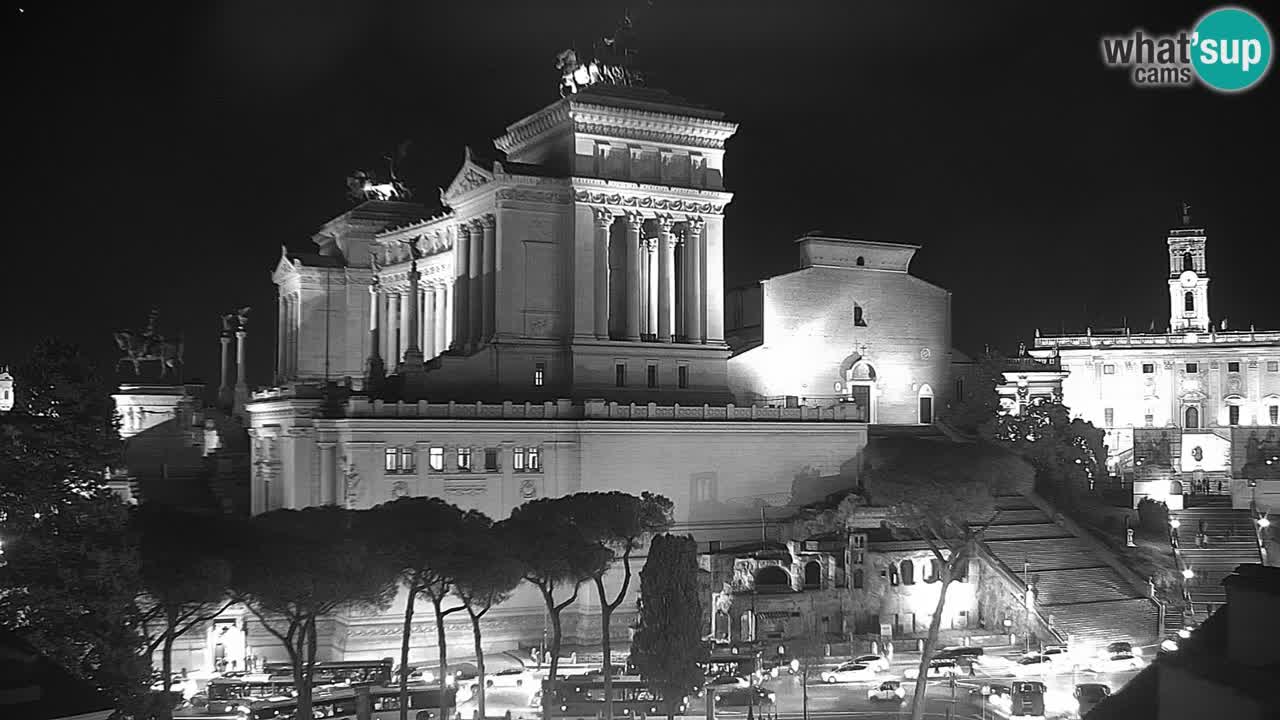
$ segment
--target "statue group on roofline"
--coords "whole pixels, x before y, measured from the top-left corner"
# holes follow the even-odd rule
[[[411,141],[402,142],[395,153],[383,156],[388,164],[388,175],[384,178],[371,171],[357,170],[347,177],[348,197],[356,203],[372,200],[380,200],[384,201],[397,200],[406,201],[412,199],[413,194],[408,185],[401,181],[396,172],[396,166],[404,160],[408,153]]]
[[[141,330],[124,330],[115,332],[113,336],[118,347],[124,354],[118,361],[116,367],[126,363],[131,364],[135,375],[140,378],[142,374],[142,363],[147,362],[158,362],[160,367],[160,379],[167,379],[172,372],[175,376],[180,372],[184,353],[184,345],[182,339],[171,339],[159,334],[157,330],[159,311],[154,308],[150,311],[146,328]]]
[[[645,77],[633,67],[633,59],[636,54],[634,25],[629,13],[624,10],[624,15],[612,36],[605,37],[593,45],[593,57],[585,62],[581,61],[576,50],[571,48],[557,54],[557,68],[561,74],[560,92],[562,97],[579,92],[593,85],[603,84],[618,86],[643,86]]]

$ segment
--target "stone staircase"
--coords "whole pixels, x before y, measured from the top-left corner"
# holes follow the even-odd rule
[[[1198,620],[1204,620],[1219,606],[1226,602],[1225,589],[1221,582],[1241,564],[1261,563],[1262,559],[1249,509],[1232,509],[1230,496],[1202,495],[1191,499],[1190,506],[1176,513],[1179,524],[1177,531],[1179,550],[1183,565],[1193,571],[1195,577],[1184,583],[1191,601],[1193,613]],[[1208,544],[1203,548],[1198,547],[1197,539],[1202,523]]]
[[[1019,495],[997,497],[999,514],[985,533],[986,548],[1020,578],[1023,574],[1037,586],[1037,609],[1058,631],[1071,637],[1072,641],[1094,644],[1123,640],[1146,644],[1158,635],[1159,611],[1154,602],[1144,597],[1100,556],[1094,545],[1063,528],[1025,497]]]

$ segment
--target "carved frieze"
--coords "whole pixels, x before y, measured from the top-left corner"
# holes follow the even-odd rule
[[[448,495],[478,495],[487,494],[488,491],[487,482],[483,481],[467,480],[460,480],[446,479],[444,486],[444,492]]]
[[[499,189],[495,195],[497,201],[516,201],[559,204],[566,204],[573,199],[567,191],[539,190],[517,187]]]
[[[705,214],[718,215],[723,214],[725,205],[697,200],[681,199],[655,198],[648,195],[641,196],[580,190],[575,192],[574,199],[579,202],[616,207],[696,214]]]

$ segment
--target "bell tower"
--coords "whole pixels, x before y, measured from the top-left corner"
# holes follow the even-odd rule
[[[1189,204],[1182,203],[1181,226],[1171,230],[1167,239],[1169,257],[1170,333],[1204,332],[1209,330],[1208,289],[1209,279],[1207,271],[1205,248],[1206,236],[1204,229],[1192,226]]]

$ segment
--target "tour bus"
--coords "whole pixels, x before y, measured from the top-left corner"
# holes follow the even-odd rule
[[[710,678],[722,675],[730,675],[747,678],[760,671],[760,660],[754,653],[748,654],[732,654],[722,648],[717,649],[703,661],[699,663],[706,677]]]
[[[1010,715],[1017,717],[1022,716],[1041,717],[1045,716],[1045,700],[1046,686],[1043,682],[1031,681],[1016,681],[1011,684],[1011,702]]]
[[[297,714],[297,697],[275,696],[261,699],[246,700],[231,708],[229,712],[214,716],[192,713],[183,707],[174,711],[172,720],[290,720]],[[357,688],[343,686],[331,686],[313,692],[312,705],[312,716],[317,719],[356,720],[357,708]],[[414,720],[438,720],[440,716],[441,696],[438,688],[412,687],[408,691],[410,715]],[[400,704],[399,689],[391,687],[369,687],[373,720],[399,720]],[[445,719],[453,717],[455,709],[454,689],[448,688],[445,697]]]
[[[242,705],[242,701],[291,695],[295,690],[291,664],[286,663],[269,663],[264,664],[265,673],[231,673],[210,680],[204,698],[192,698],[194,706],[204,705],[204,714],[216,716],[234,714],[232,708]],[[361,684],[384,686],[392,685],[392,660],[375,661],[344,661],[315,663],[311,684],[314,689],[322,689],[331,686],[347,686]]]
[[[544,685],[554,693],[551,704],[552,717],[567,720],[595,720],[603,714],[605,703],[604,680],[569,680],[547,681]],[[667,705],[661,691],[653,689],[638,676],[622,676],[613,679],[611,688],[614,717],[642,718],[651,717],[666,717]],[[672,699],[675,715],[683,715],[688,707],[688,696]],[[541,698],[536,695],[531,704],[540,704]]]

